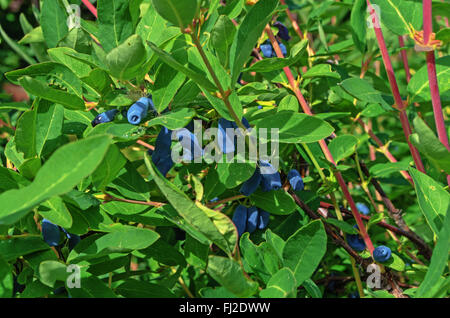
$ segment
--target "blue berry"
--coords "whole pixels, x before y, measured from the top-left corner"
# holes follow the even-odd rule
[[[296,169],[293,169],[289,171],[288,175],[288,179],[291,186],[294,191],[300,191],[304,189],[304,185],[303,180],[300,174]]]
[[[262,229],[261,230],[267,227],[268,224],[270,219],[270,214],[267,212],[261,209],[259,209],[259,214],[258,229]]]
[[[279,45],[281,50],[284,57],[286,57],[287,53],[287,50],[285,45],[281,43]]]
[[[155,150],[151,153],[153,163],[155,164],[157,168],[161,173],[164,177],[172,167],[173,163],[171,156],[171,148],[170,150],[171,142],[171,133],[173,132],[165,127],[163,127],[157,137],[155,144]]]
[[[353,292],[347,295],[349,296],[347,297],[352,298],[360,298],[359,293],[357,292]]]
[[[369,209],[364,203],[359,202],[355,204],[357,205],[356,206],[359,212],[365,215],[366,215],[370,214],[370,210]]]
[[[350,234],[348,235],[347,236],[347,241],[350,247],[351,247],[358,252],[362,252],[366,247],[364,240],[358,235],[354,235]]]
[[[44,241],[50,246],[58,246],[60,241],[60,231],[59,227],[48,220],[47,219],[43,219],[42,224],[42,233]]]
[[[391,257],[391,250],[389,247],[382,245],[381,245],[374,249],[373,254],[373,258],[378,262],[384,262],[388,261]]]
[[[71,251],[81,240],[80,236],[73,234],[72,233],[69,239],[68,246],[69,251]]]
[[[276,21],[273,25],[278,28],[279,31],[278,34],[282,40],[289,41],[291,37],[289,35],[289,31],[287,27],[282,23],[278,21]]]
[[[238,232],[238,236],[240,236],[245,232],[247,224],[248,208],[242,205],[239,205],[236,209],[233,215],[232,220],[236,227]]]
[[[154,110],[154,105],[152,99],[148,97],[142,97],[129,108],[127,114],[127,118],[130,124],[136,125],[140,123],[142,119],[146,117],[149,109],[150,107]]]
[[[94,127],[99,124],[104,123],[110,122],[114,120],[114,118],[118,112],[118,110],[114,109],[107,111],[100,114],[95,117],[93,121],[92,119],[91,125]]]
[[[266,191],[276,190],[280,189],[282,185],[281,180],[280,174],[275,170],[271,164],[265,161],[260,161],[260,169],[262,178],[261,179],[261,187],[263,191],[268,192]]]
[[[223,118],[220,118],[218,122],[218,132],[217,136],[218,140],[218,146],[221,151],[226,154],[231,153],[235,151],[234,138],[234,132],[235,126],[234,128],[233,122],[227,120]],[[231,129],[227,131],[227,129]]]
[[[250,233],[254,232],[257,229],[258,225],[259,213],[258,209],[254,206],[248,208],[248,214],[246,227],[246,231]]]
[[[176,135],[183,148],[183,160],[190,161],[202,156],[203,150],[199,143],[199,142],[196,136],[186,128],[184,128],[176,131]]]
[[[248,196],[255,192],[259,185],[261,181],[261,176],[260,169],[257,167],[253,175],[248,180],[244,182],[240,189],[240,193],[246,196]]]
[[[268,58],[273,57],[273,50],[272,46],[269,41],[264,42],[266,43],[260,45],[261,52],[263,53],[264,57]]]

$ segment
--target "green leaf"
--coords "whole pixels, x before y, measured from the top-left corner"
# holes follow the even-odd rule
[[[8,262],[13,261],[17,258],[39,251],[50,250],[49,246],[45,243],[41,237],[36,237],[30,236],[28,237],[24,237],[5,240],[0,241],[0,254],[3,259]]]
[[[218,19],[211,32],[211,44],[216,50],[219,55],[222,65],[228,66],[229,60],[229,49],[232,44],[236,32],[236,28],[230,18],[224,15],[220,15]]]
[[[289,237],[283,250],[283,257],[285,266],[291,269],[294,273],[297,282],[297,286],[301,285],[306,279],[310,278],[319,264],[326,251],[327,236],[323,225],[320,219],[309,223],[301,228],[290,237]]]
[[[444,219],[450,208],[450,194],[438,183],[428,176],[411,167],[409,170],[414,182],[419,206],[428,224],[436,236],[438,235],[444,223]]]
[[[60,138],[62,134],[62,130],[64,117],[64,108],[60,105],[51,103],[44,101],[40,101],[36,111],[36,134],[35,139],[36,149],[36,153],[38,157],[52,153],[60,144]]]
[[[95,187],[100,190],[105,188],[111,181],[115,179],[118,174],[125,165],[127,160],[123,155],[120,150],[116,145],[111,145],[103,160],[97,168],[92,175],[92,182]]]
[[[169,202],[182,218],[191,226],[213,242],[229,255],[234,252],[237,240],[237,232],[232,222],[228,217],[221,213],[207,208],[203,206],[198,202],[194,202],[184,193],[175,186],[160,175],[159,171],[155,172],[153,165],[146,154],[145,159],[146,166],[161,191],[165,196]]]
[[[18,122],[15,136],[16,150],[24,153],[24,159],[30,158],[36,155],[36,110],[28,110],[21,116]]]
[[[394,253],[392,253],[391,257],[387,262],[383,262],[383,266],[384,265],[397,271],[402,272],[405,270],[405,264],[403,260],[399,256]]]
[[[152,3],[156,10],[163,18],[167,20],[181,29],[185,29],[189,25],[193,22],[192,21],[196,16],[198,9],[198,0],[185,0],[181,1],[169,0],[152,0]]]
[[[358,140],[355,136],[351,135],[340,135],[332,140],[329,145],[330,151],[336,163],[352,155],[356,150],[358,144]]]
[[[385,177],[390,175],[394,172],[406,171],[409,167],[409,163],[407,162],[398,162],[392,163],[388,162],[390,163],[382,163],[373,165],[369,170],[370,174],[375,177]]]
[[[6,260],[0,254],[0,298],[11,298],[13,295],[13,271],[12,269]]]
[[[159,68],[156,76],[154,88],[152,92],[152,97],[156,110],[160,113],[165,109],[166,109],[173,99],[177,92],[185,81],[186,77],[183,73],[177,71],[166,64],[162,64]]]
[[[381,22],[389,28],[393,32],[398,35],[410,34],[411,25],[416,30],[420,30],[422,26],[422,4],[420,1],[410,0],[372,0],[372,4],[378,5],[380,9]]]
[[[152,119],[148,122],[148,127],[157,125],[161,125],[169,129],[173,130],[180,129],[186,126],[191,121],[195,114],[194,110],[190,108],[178,108],[171,111],[160,116],[156,117]]]
[[[277,108],[278,111],[289,111],[298,112],[299,110],[299,103],[297,99],[294,95],[287,95],[281,100]]]
[[[249,179],[253,174],[256,167],[256,163],[246,162],[225,162],[221,163],[218,163],[217,168],[218,177],[220,182],[224,184],[226,188],[230,189],[235,187]]]
[[[12,224],[29,212],[33,207],[54,196],[63,194],[68,192],[84,178],[91,174],[102,160],[110,145],[111,141],[110,137],[104,136],[97,136],[71,143],[60,148],[56,151],[38,172],[33,182],[29,186],[19,189],[10,190],[0,194],[0,198],[1,202],[5,202],[0,213],[0,224]]]
[[[250,197],[251,202],[256,206],[272,214],[277,215],[287,215],[292,213],[296,209],[296,205],[292,197],[286,192],[282,189],[266,192],[259,190],[255,191]]]
[[[59,89],[52,88],[41,82],[30,77],[26,76],[19,80],[20,85],[29,93],[42,98],[62,105],[69,109],[76,110],[84,110],[85,106],[84,101],[78,96]]]
[[[200,86],[210,91],[216,91],[216,87],[203,75],[186,67],[173,58],[170,54],[164,51],[157,47],[154,43],[147,41],[147,43],[150,47],[160,59],[174,69],[184,74],[195,82]]]
[[[56,196],[51,198],[43,203],[39,210],[39,214],[53,223],[60,226],[64,228],[71,228],[73,221],[72,217],[63,200],[60,197]]]
[[[54,48],[47,50],[49,55],[53,61],[60,63],[66,66],[75,74],[79,77],[83,77],[88,75],[91,70],[91,66],[86,63],[75,57],[79,53],[72,48],[66,47],[57,47],[59,48]]]
[[[65,9],[61,6],[59,1],[44,1],[41,10],[41,15],[40,20],[44,37],[47,44],[49,48],[56,47],[59,41],[65,37],[68,33],[67,17]]]
[[[68,289],[69,295],[73,298],[113,298],[117,297],[111,289],[104,283],[98,278],[93,276],[88,277],[82,277],[80,283],[81,288],[74,288]]]
[[[281,269],[275,274],[272,277],[269,281],[265,289],[260,292],[260,296],[264,298],[295,298],[297,294],[297,285],[295,277],[293,273],[290,269],[285,267]]]
[[[141,281],[133,279],[127,279],[115,289],[117,293],[127,298],[172,298],[176,296],[166,287],[162,285],[158,284],[150,283],[145,281]]]
[[[340,75],[332,70],[331,65],[327,64],[318,64],[308,69],[308,70],[304,75],[303,73],[303,78],[327,77],[334,78],[339,80],[341,79]]]
[[[424,279],[420,285],[415,295],[416,298],[425,297],[432,297],[435,289],[433,288],[439,280],[445,268],[447,267],[450,249],[450,212],[445,217],[443,225],[440,232],[438,234],[438,239],[433,251],[431,262],[427,271]]]
[[[96,239],[95,241],[86,248],[76,247],[69,256],[68,261],[77,262],[88,259],[97,258],[112,253],[122,253],[147,248],[158,240],[159,234],[152,230],[148,229],[119,224],[114,224],[111,229],[113,231]]]
[[[45,41],[42,29],[42,27],[40,26],[33,29],[25,35],[22,39],[18,41],[18,44],[23,44],[40,43]]]
[[[234,39],[230,52],[231,80],[231,85],[235,85],[237,79],[257,42],[265,27],[272,17],[273,14],[279,3],[277,0],[266,0],[264,1],[260,1],[251,8],[242,22]]]
[[[347,223],[347,222],[336,219],[330,218],[328,218],[324,220],[326,221],[326,222],[335,226],[344,232],[348,234],[358,234],[358,232],[354,227]]]
[[[213,255],[209,255],[208,265],[206,272],[221,285],[238,297],[249,297],[255,294],[259,285],[245,276],[243,271],[237,262],[232,259]]]
[[[117,47],[133,34],[133,26],[131,16],[129,9],[129,0],[97,0],[98,20],[98,31],[97,36],[104,49],[108,54],[112,49]]]
[[[408,85],[408,92],[410,96],[410,102],[424,102],[431,101],[431,97],[427,66],[423,65],[414,75],[411,79]],[[450,102],[450,57],[448,55],[441,58],[436,58],[436,72],[440,95],[441,101],[446,102]]]
[[[106,57],[106,62],[112,76],[122,80],[129,80],[137,76],[140,72],[142,66],[146,59],[146,50],[139,35],[133,35],[109,52]]]
[[[356,47],[360,52],[364,53],[366,50],[366,36],[367,32],[366,21],[366,13],[367,7],[366,0],[357,0],[353,2],[353,7],[351,12],[350,23],[352,30],[352,37]]]
[[[67,278],[68,274],[66,270],[66,265],[57,261],[47,260],[40,263],[39,268],[39,277],[41,282],[45,285],[51,287],[55,286],[56,281],[61,281],[65,283]]]
[[[392,110],[392,107],[386,102],[381,93],[373,88],[371,84],[369,84],[366,80],[358,78],[350,78],[343,81],[340,85],[347,93],[360,100],[366,102],[371,103],[375,103],[379,104],[386,110]]]
[[[191,236],[187,234],[186,239],[184,245],[184,253],[186,262],[191,265],[200,268],[205,269],[207,264],[209,251],[209,245],[205,245],[201,243],[197,240]]]
[[[333,133],[334,129],[332,126],[323,120],[305,114],[297,113],[290,111],[280,111],[272,116],[268,116],[259,120],[255,121],[256,127],[257,129],[266,128],[268,133],[273,129],[279,128],[278,134],[279,133],[278,137],[280,142],[285,143],[310,143],[319,141],[329,136]],[[267,140],[262,136],[258,136],[261,142],[265,142]]]
[[[410,135],[410,140],[413,145],[417,147],[420,152],[424,154],[427,158],[439,171],[442,169],[445,173],[450,174],[450,152],[446,148],[435,135],[433,131],[429,128],[421,118],[417,116],[413,122],[415,130],[418,133]]]
[[[71,69],[64,65],[59,63],[51,62],[44,62],[37,64],[31,65],[25,68],[12,71],[5,74],[6,77],[15,84],[19,84],[19,81],[22,76],[28,76],[39,79],[39,77],[48,77],[53,79],[63,86],[68,89],[68,91],[75,94],[81,98],[82,93],[82,89],[81,82]]]

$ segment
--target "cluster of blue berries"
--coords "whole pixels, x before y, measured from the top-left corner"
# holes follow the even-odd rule
[[[69,233],[63,228],[53,223],[47,219],[43,219],[42,224],[42,233],[44,241],[50,246],[58,246],[61,238],[61,230],[65,234],[68,239],[68,245],[69,251],[73,249],[81,240],[81,239],[78,235]]]
[[[260,47],[261,51],[266,58],[276,57],[276,54],[270,42],[270,40],[266,40],[264,43],[260,45]],[[289,36],[289,32],[286,26],[280,22],[276,22],[275,21],[274,26],[278,28],[279,32],[278,31],[278,36],[282,39],[286,41],[289,41],[291,37]],[[285,45],[279,41],[277,39],[277,41],[284,56],[288,55],[287,54],[287,50]]]
[[[149,97],[142,97],[131,106],[130,106],[128,110],[124,116],[126,116],[129,123],[134,125],[138,125],[147,115],[150,108],[156,114],[156,110],[152,99],[150,95]],[[96,116],[91,123],[93,127],[99,124],[105,123],[113,121],[118,112],[117,108],[102,113]]]
[[[248,208],[240,204],[236,209],[233,215],[232,220],[236,227],[238,232],[239,237],[245,232],[253,233],[257,229],[263,229],[267,226],[269,222],[270,214],[267,212],[254,206]]]
[[[391,257],[392,253],[390,248],[386,246],[382,245],[380,245],[374,249],[373,256],[374,260],[378,262],[384,262],[388,261]],[[364,251],[366,247],[366,245],[364,241],[360,235],[358,234],[356,235],[351,234],[347,235],[347,241],[350,247],[352,247],[355,251],[360,252]],[[355,225],[354,228],[358,229],[357,225]]]

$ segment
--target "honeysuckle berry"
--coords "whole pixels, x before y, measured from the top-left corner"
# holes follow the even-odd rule
[[[268,224],[270,219],[270,214],[266,211],[261,209],[257,209],[259,210],[258,221],[258,229],[262,229],[261,230],[267,227]]]
[[[191,132],[188,129],[184,128],[177,131],[176,135],[179,141],[183,148],[184,156],[183,154],[183,159],[188,161],[193,160],[203,155],[203,151],[200,145],[197,137]]]
[[[347,295],[349,296],[347,297],[352,298],[360,298],[359,293],[357,292],[353,292]]]
[[[60,228],[47,219],[43,219],[42,224],[42,233],[44,241],[50,246],[58,246],[60,241]]]
[[[347,237],[347,241],[350,247],[352,247],[355,251],[360,252],[362,252],[366,247],[364,240],[358,235],[348,234]]]
[[[280,175],[277,170],[275,170],[273,166],[269,163],[261,160],[260,162],[261,182],[260,184],[263,191],[268,192],[266,191],[276,190],[280,189],[282,185]]]
[[[370,213],[370,209],[363,203],[359,202],[355,204],[357,205],[356,206],[359,212],[365,215],[371,214]]]
[[[104,123],[110,122],[114,120],[114,118],[118,112],[118,110],[116,109],[111,109],[113,110],[109,110],[98,115],[92,120],[91,125],[94,127],[99,124]]]
[[[162,175],[166,175],[168,171],[172,168],[173,164],[174,164],[171,157],[171,137],[172,131],[166,128],[167,127],[163,127],[157,137],[155,144],[155,149],[151,154],[153,162]]]
[[[263,53],[264,57],[268,58],[277,57],[276,53],[273,48],[269,40],[268,39],[265,43],[260,45],[261,52]],[[287,51],[286,46],[282,43],[278,42],[279,45],[282,52],[283,56],[286,56],[287,55]]]
[[[227,129],[235,129],[233,124],[234,123],[223,118],[220,118],[218,122],[218,129],[217,133],[218,141],[218,146],[221,151],[225,154],[235,152],[234,134],[227,133]]]
[[[304,189],[304,183],[302,178],[300,174],[296,169],[293,169],[289,171],[288,175],[288,179],[291,186],[294,191],[300,191]]]
[[[248,208],[248,214],[247,218],[246,231],[250,233],[252,233],[257,229],[258,225],[259,213],[258,209],[254,206]]]
[[[248,180],[244,182],[240,189],[240,193],[246,196],[249,196],[256,191],[256,190],[259,186],[261,181],[261,175],[260,170],[257,166],[254,173]]]
[[[247,207],[243,206],[244,205],[239,205],[236,209],[233,215],[232,220],[236,227],[238,232],[239,237],[245,232],[247,224],[248,211]]]
[[[142,97],[129,108],[127,114],[127,118],[129,123],[135,125],[139,124],[142,120],[142,119],[146,117],[150,107],[151,108],[154,109],[154,105],[152,99],[149,97]]]
[[[277,21],[272,25],[278,28],[279,32],[278,31],[278,36],[280,36],[280,38],[286,41],[289,41],[291,37],[290,37],[288,28],[282,23],[278,21]]]
[[[383,245],[379,245],[381,246],[376,247],[373,252],[373,258],[378,262],[384,262],[388,261],[391,257],[391,249],[388,247]]]

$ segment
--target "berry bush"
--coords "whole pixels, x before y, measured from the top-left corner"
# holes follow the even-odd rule
[[[5,80],[26,90],[29,102],[12,102],[5,93],[0,96],[0,296],[23,298],[46,297],[139,297],[372,298],[449,297],[450,287],[448,259],[450,246],[450,150],[448,138],[450,109],[449,2],[408,0],[223,0],[40,0],[28,4],[31,14],[20,14],[21,40],[15,41],[0,27],[2,43],[23,65],[4,73]],[[251,134],[270,129],[267,135]],[[257,154],[251,161],[251,149]]]

